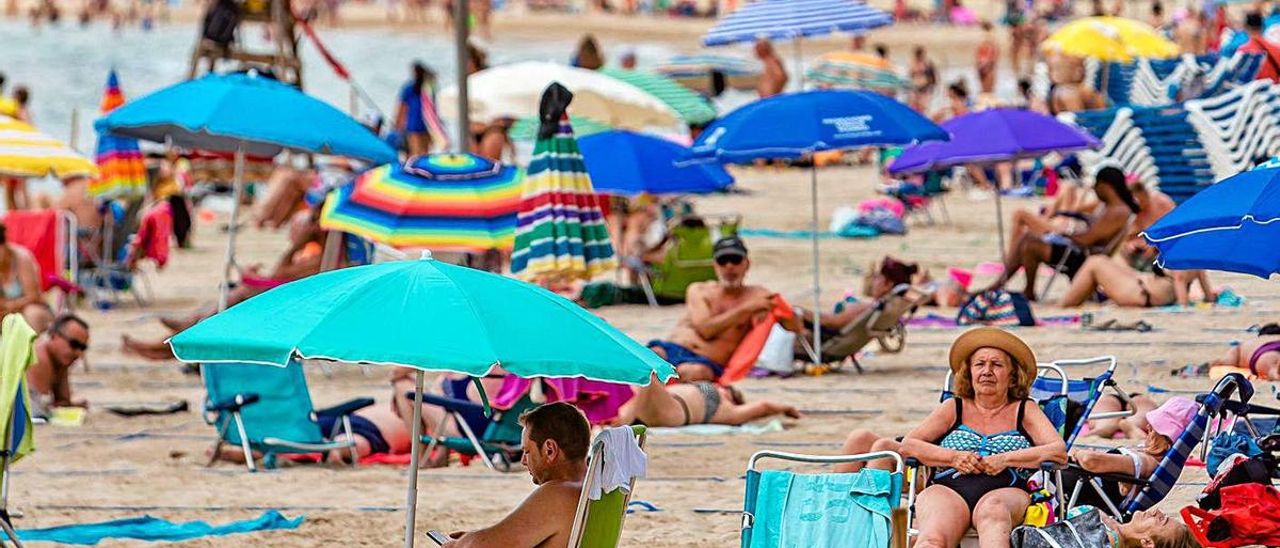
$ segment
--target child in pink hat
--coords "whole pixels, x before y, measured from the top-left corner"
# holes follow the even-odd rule
[[[1144,439],[1137,447],[1121,447],[1105,452],[1089,449],[1073,449],[1071,456],[1083,469],[1096,473],[1117,473],[1146,479],[1154,472],[1160,461],[1194,418],[1200,406],[1186,397],[1174,396],[1159,407],[1147,413],[1145,418],[1149,426]],[[1111,494],[1122,496],[1126,495],[1131,485],[1103,479],[1103,490]],[[1086,486],[1081,491],[1081,503],[1103,507],[1102,503],[1093,504],[1092,497],[1096,496],[1092,488]],[[1068,494],[1074,489],[1072,478],[1066,478]]]

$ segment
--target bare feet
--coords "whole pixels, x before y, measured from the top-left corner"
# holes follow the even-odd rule
[[[175,359],[172,350],[166,343],[162,342],[154,343],[136,340],[127,335],[122,335],[121,340],[121,348],[127,354],[137,355],[146,359],[159,361]]]

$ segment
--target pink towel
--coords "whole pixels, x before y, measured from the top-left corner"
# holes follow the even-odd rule
[[[574,378],[545,378],[544,381],[548,389],[546,394],[547,402],[567,401],[582,410],[592,424],[601,424],[617,418],[619,408],[634,396],[634,391],[629,385]],[[509,409],[532,388],[532,380],[509,375],[504,378],[503,383],[497,394],[490,402],[495,409]]]

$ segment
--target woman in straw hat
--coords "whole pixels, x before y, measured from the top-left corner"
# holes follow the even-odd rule
[[[982,327],[967,331],[955,340],[950,350],[949,363],[955,375],[954,398],[944,402],[902,441],[901,454],[913,457],[934,470],[930,485],[921,493],[916,504],[920,534],[915,548],[949,548],[958,545],[970,526],[976,528],[982,548],[1008,546],[1011,529],[1022,521],[1030,500],[1023,470],[1035,468],[1045,461],[1066,462],[1066,446],[1054,426],[1035,403],[1027,399],[1036,371],[1036,359],[1030,348],[1018,337],[999,328]]]

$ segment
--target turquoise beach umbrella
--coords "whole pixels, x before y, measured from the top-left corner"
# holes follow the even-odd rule
[[[676,376],[674,368],[648,349],[574,303],[540,287],[503,276],[432,260],[426,251],[421,260],[392,262],[330,271],[285,284],[229,308],[170,338],[169,343],[179,361],[201,363],[249,363],[285,366],[292,357],[367,364],[402,366],[417,369],[417,394],[423,392],[423,371],[446,371],[481,377],[496,366],[522,377],[575,377],[640,385],[648,384],[653,375],[663,382]],[[406,546],[412,546],[420,443],[412,444],[410,485],[406,505]],[[421,401],[415,407],[412,439],[419,439]]]

